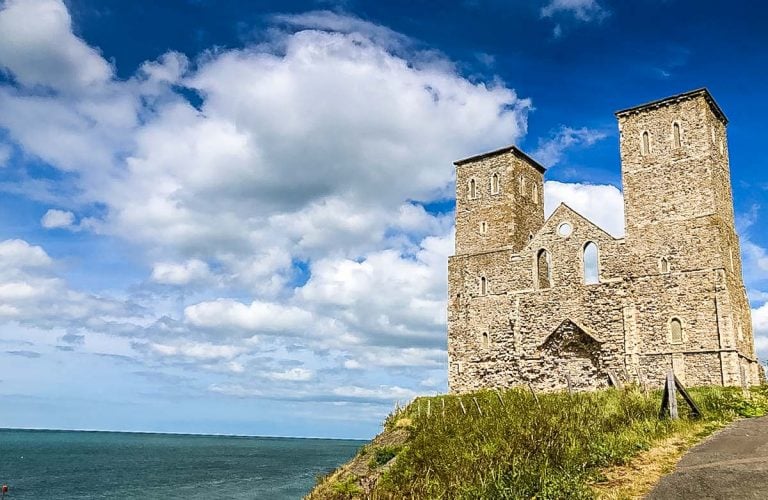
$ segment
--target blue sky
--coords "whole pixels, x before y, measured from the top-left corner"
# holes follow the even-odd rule
[[[446,390],[445,314],[446,258],[453,252],[453,160],[514,142],[548,166],[545,190],[547,210],[564,200],[617,236],[623,231],[615,110],[706,85],[730,119],[729,142],[736,211],[759,354],[768,355],[768,236],[762,231],[767,180],[762,144],[767,135],[767,9],[751,2],[722,2],[570,0],[429,2],[311,1],[263,2],[197,0],[166,2],[7,0],[0,3],[0,247],[0,426],[345,437],[370,437],[396,401]]]

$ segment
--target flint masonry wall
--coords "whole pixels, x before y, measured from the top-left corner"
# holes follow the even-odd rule
[[[563,204],[544,222],[543,213],[543,168],[516,148],[507,148],[457,162],[456,255],[449,259],[448,339],[450,389],[456,392],[529,383],[543,391],[563,388],[590,389],[608,385],[608,374],[624,380],[658,385],[671,367],[689,385],[758,383],[763,375],[755,358],[749,307],[741,278],[738,239],[735,233],[725,137],[725,118],[706,90],[699,90],[619,113],[627,238],[615,238]],[[599,282],[586,284],[584,246],[590,242],[598,247]],[[475,180],[475,197],[471,195],[470,181]]]

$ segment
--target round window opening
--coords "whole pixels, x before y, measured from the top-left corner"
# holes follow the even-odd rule
[[[571,235],[573,230],[573,229],[570,223],[565,222],[565,223],[560,224],[557,230],[558,234],[562,237],[567,237]]]

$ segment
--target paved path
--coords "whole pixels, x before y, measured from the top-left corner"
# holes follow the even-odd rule
[[[672,473],[664,477],[646,498],[653,500],[722,499],[732,500],[751,499],[768,499],[768,417],[741,420],[718,432],[693,448],[685,455]]]

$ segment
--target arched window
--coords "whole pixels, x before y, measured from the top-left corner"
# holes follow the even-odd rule
[[[644,131],[642,134],[642,146],[641,144],[642,149],[641,150],[643,155],[648,155],[650,151],[650,137],[648,131]]]
[[[490,344],[490,341],[488,332],[483,332],[482,335],[482,347],[484,348],[488,348]]]
[[[549,288],[552,286],[551,275],[551,261],[549,253],[545,249],[541,249],[537,254],[536,263],[536,284],[539,289]]]
[[[499,176],[496,172],[492,175],[491,182],[491,193],[494,194],[498,194],[499,192]]]
[[[472,199],[476,198],[476,183],[475,179],[470,179],[469,184],[469,198]]]
[[[670,266],[669,261],[666,257],[662,257],[659,261],[659,267],[661,274],[665,274],[670,272]]]
[[[519,178],[519,186],[520,194],[522,197],[525,193],[525,177],[522,175],[520,175]]]
[[[532,194],[533,200],[535,204],[538,204],[539,197],[538,192],[538,185],[534,183],[532,189]]]
[[[481,277],[480,280],[480,295],[486,295],[487,293],[487,280],[485,277]]]
[[[675,122],[674,124],[673,122],[673,142],[674,148],[680,148],[681,146],[681,134],[680,127],[679,123]]]
[[[599,258],[597,245],[593,242],[587,242],[583,248],[583,275],[585,284],[594,284],[599,283]]]
[[[677,318],[672,318],[669,323],[670,333],[670,343],[682,343],[683,339],[682,330],[682,325],[681,321]]]

